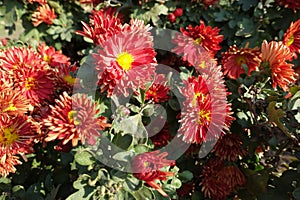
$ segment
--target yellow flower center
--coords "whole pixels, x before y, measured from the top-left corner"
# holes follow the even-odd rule
[[[198,92],[194,94],[194,97],[192,102],[194,107],[195,105],[196,107],[197,103],[198,97],[200,97],[200,100],[203,101],[204,101],[206,97],[203,93]]]
[[[199,111],[198,124],[203,124],[204,121],[210,121],[210,111],[202,110]]]
[[[195,45],[196,44],[200,45],[202,42],[202,38],[200,37],[194,40]]]
[[[3,108],[3,112],[10,111],[16,111],[17,109],[13,103],[11,101],[8,106],[4,109]]]
[[[2,133],[0,135],[0,143],[6,145],[10,145],[16,141],[18,140],[19,136],[15,128],[13,127],[10,127],[6,128],[2,128]]]
[[[239,66],[242,66],[242,64],[246,63],[246,60],[244,56],[239,55],[234,59],[235,63]]]
[[[287,46],[289,46],[293,44],[294,40],[294,35],[290,36],[292,37],[289,37],[287,44]]]
[[[133,60],[134,62],[134,57],[130,54],[126,52],[122,52],[124,53],[120,53],[117,58],[116,60],[119,65],[126,71],[130,69],[131,69],[132,65]]]
[[[77,115],[77,111],[72,110],[68,112],[68,118],[69,120],[74,122],[74,125],[79,125],[80,123],[80,121],[75,119],[76,115]]]
[[[31,77],[30,76],[27,80],[26,78],[25,85],[25,87],[28,91],[29,90],[33,87],[35,86],[35,79]]]
[[[51,57],[47,55],[45,55],[43,59],[45,61],[48,63],[50,63]]]
[[[199,63],[199,68],[200,66],[203,70],[206,66],[205,65],[205,61],[202,61],[200,65]]]
[[[149,166],[149,162],[144,162],[144,167],[148,167]]]
[[[75,77],[74,79],[71,75],[67,75],[62,78],[69,84],[72,85],[75,83]]]

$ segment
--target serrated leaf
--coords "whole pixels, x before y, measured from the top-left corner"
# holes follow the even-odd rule
[[[250,37],[252,34],[256,29],[254,24],[252,20],[247,18],[243,18],[241,22],[240,20],[237,24],[239,28],[239,30],[234,34],[237,36]]]

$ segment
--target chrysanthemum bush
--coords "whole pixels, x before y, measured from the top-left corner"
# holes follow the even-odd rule
[[[300,119],[300,89],[299,85],[300,59],[300,3],[290,0],[251,1],[239,0],[192,0],[178,1],[146,0],[117,1],[85,0],[5,0],[0,3],[0,181],[1,199],[163,199],[300,199],[300,151],[299,147]]]

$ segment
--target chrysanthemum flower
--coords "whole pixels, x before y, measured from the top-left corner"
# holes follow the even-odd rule
[[[15,165],[18,165],[23,163],[17,159],[19,158],[14,154],[12,152],[8,152],[2,149],[0,149],[0,172],[1,176],[5,177],[10,173],[15,173],[16,170]]]
[[[166,197],[168,196],[167,194],[156,181],[157,180],[166,180],[168,175],[169,176],[174,176],[174,172],[166,172],[159,170],[162,168],[166,166],[173,166],[175,165],[175,161],[171,160],[167,160],[165,157],[169,154],[166,152],[161,153],[158,151],[152,151],[154,152],[149,152],[141,154],[138,155],[133,158],[131,164],[133,172],[133,174],[137,179],[145,181],[149,186],[154,188],[155,189],[161,194]]]
[[[191,77],[187,80],[189,81],[185,81],[185,86],[182,90],[182,95],[186,98],[183,104],[183,108],[181,112],[181,118],[179,121],[181,125],[178,131],[179,134],[183,135],[183,141],[190,143],[200,143],[206,139],[206,135],[211,119],[211,100],[208,88],[206,84],[204,79],[200,76],[197,77],[199,78]]]
[[[220,159],[230,161],[236,161],[240,155],[242,157],[246,155],[246,151],[244,150],[242,146],[242,142],[240,138],[235,134],[224,134],[221,139],[220,138],[214,147],[213,151],[216,153],[214,154],[220,158]]]
[[[56,106],[50,106],[51,112],[47,118],[43,120],[43,125],[50,130],[49,131],[45,139],[46,142],[52,141],[56,139],[61,140],[63,145],[65,145],[69,142],[71,142],[73,146],[77,146],[79,140],[84,144],[94,145],[96,141],[96,137],[100,136],[99,131],[104,129],[109,124],[106,124],[106,118],[102,117],[103,118],[98,117],[100,110],[96,103],[90,98],[84,94],[76,94],[71,97],[65,92],[61,96],[60,94],[60,99],[56,100]]]
[[[15,86],[16,89],[20,90],[23,95],[30,100],[33,105],[40,105],[40,103],[44,100],[48,99],[53,92],[54,88],[54,86],[51,71],[47,70],[38,70],[34,67],[30,69],[20,70],[19,69],[16,73],[16,82],[17,82]]]
[[[29,99],[25,98],[20,91],[14,90],[11,86],[10,88],[2,89],[0,89],[0,114],[4,113],[8,114],[12,116],[20,115],[24,115],[29,109],[31,106]]]
[[[257,48],[249,48],[246,46],[245,48],[241,48],[239,49],[236,45],[232,45],[225,53],[222,53],[222,60],[221,62],[223,66],[224,70],[224,74],[228,76],[229,78],[234,79],[238,79],[241,74],[245,73],[243,66],[244,64],[248,69],[248,76],[250,75],[252,71],[256,71],[257,70],[259,65],[260,65],[260,50]]]
[[[210,53],[211,57],[214,57],[217,52],[221,49],[220,43],[221,43],[223,39],[223,35],[219,35],[220,29],[217,27],[212,28],[211,26],[206,26],[203,21],[200,21],[200,26],[198,26],[198,25],[194,27],[190,25],[185,29],[181,26],[180,30],[182,34],[177,34],[177,35],[173,42],[178,45],[177,46],[174,50],[177,54],[188,53],[190,53],[189,54],[194,52],[196,47],[200,46]]]
[[[45,4],[47,4],[47,0],[28,0],[28,2],[32,4],[32,3],[36,2],[42,5]]]
[[[261,50],[262,54],[262,61],[265,63],[262,63],[262,67],[266,67],[266,65],[271,69],[271,73],[273,84],[271,85],[275,88],[278,84],[279,88],[280,86],[284,91],[288,91],[289,89],[288,85],[295,82],[296,80],[296,74],[293,69],[293,64],[285,62],[287,61],[291,61],[293,56],[293,53],[289,50],[290,49],[281,42],[271,41],[269,44],[267,41],[263,41]]]
[[[240,170],[237,166],[231,165],[227,166],[226,166],[221,170],[219,171],[218,175],[223,181],[226,185],[228,185],[231,190],[239,186],[243,186],[246,182],[246,180],[245,176]]]
[[[84,22],[82,22],[83,26],[83,31],[79,31],[79,30],[74,33],[76,33],[83,36],[93,40],[94,44],[96,45],[100,45],[105,41],[111,37],[113,35],[120,33],[122,29],[122,25],[119,18],[110,15],[102,11],[93,11],[92,15],[90,19],[90,24],[88,24]]]
[[[144,88],[145,83],[152,80],[152,75],[155,74],[155,68],[156,62],[155,57],[156,53],[153,48],[153,41],[152,37],[146,36],[144,31],[140,31],[132,30],[128,30],[113,36],[102,44],[103,48],[93,55],[96,61],[96,69],[98,72],[98,83],[101,87],[102,91],[108,90],[108,96],[111,96],[116,85],[117,87],[117,91],[122,91],[126,95],[129,89],[135,90],[139,88]]]
[[[55,14],[55,10],[52,8],[47,4],[42,4],[44,5],[40,5],[37,9],[32,15],[32,22],[35,27],[36,27],[42,23],[45,23],[49,25],[53,23],[53,20],[57,18],[57,15]]]
[[[29,153],[33,151],[33,140],[35,139],[36,135],[37,127],[35,127],[33,123],[26,117],[24,116],[20,116],[12,117],[5,114],[0,116],[0,148],[9,151],[14,153],[12,154],[21,153]]]
[[[56,67],[62,65],[70,65],[70,58],[66,56],[60,51],[56,51],[54,47],[48,46],[47,47],[45,43],[41,43],[38,47],[38,51],[41,56],[42,56],[43,60],[47,62],[51,67]]]
[[[7,76],[7,74],[11,75],[15,75],[15,71],[18,70],[24,70],[32,68],[34,68],[37,70],[43,70],[47,67],[47,63],[42,61],[40,58],[40,56],[36,51],[29,47],[30,48],[22,47],[14,47],[7,49],[0,54],[0,62],[1,60],[2,64],[0,67],[4,71],[5,71]]]
[[[171,138],[172,140],[172,137],[168,127],[168,123],[166,122],[162,129],[163,130],[161,130],[156,134],[150,137],[151,140],[155,147],[156,148],[160,148],[167,145],[170,140]]]
[[[156,103],[164,102],[168,100],[170,97],[168,94],[170,87],[167,85],[167,81],[163,74],[159,74],[155,76],[152,84],[148,90],[146,91],[145,98],[147,100],[151,100]]]
[[[276,0],[276,2],[277,4],[285,7],[286,8],[290,8],[294,10],[295,11],[300,9],[300,2],[296,0]]]
[[[283,39],[283,43],[287,46],[289,47],[290,51],[295,53],[298,54],[300,53],[300,19],[296,21],[291,23],[289,28],[288,29],[285,33]],[[299,5],[300,7],[300,4]],[[297,58],[297,55],[296,56]]]
[[[246,179],[242,172],[240,171],[238,167],[234,166],[225,166],[223,161],[220,160],[216,158],[213,158],[208,161],[204,166],[202,170],[202,173],[200,177],[201,178],[201,182],[200,184],[205,197],[208,197],[212,199],[223,200],[235,189],[240,186],[242,186],[246,183]]]
[[[231,193],[231,189],[229,185],[221,178],[224,178],[219,176],[219,172],[224,168],[224,163],[221,161],[217,159],[210,159],[203,168],[202,171],[201,176],[200,174],[201,181],[200,185],[202,186],[202,191],[204,194],[204,196],[215,200],[225,200],[226,196],[227,196]]]

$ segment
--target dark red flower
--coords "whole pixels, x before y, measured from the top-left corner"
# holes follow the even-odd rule
[[[176,17],[178,17],[182,16],[183,12],[183,9],[181,8],[176,8],[173,13]]]
[[[176,20],[176,16],[172,13],[171,13],[167,15],[167,19],[172,23],[174,23]]]

